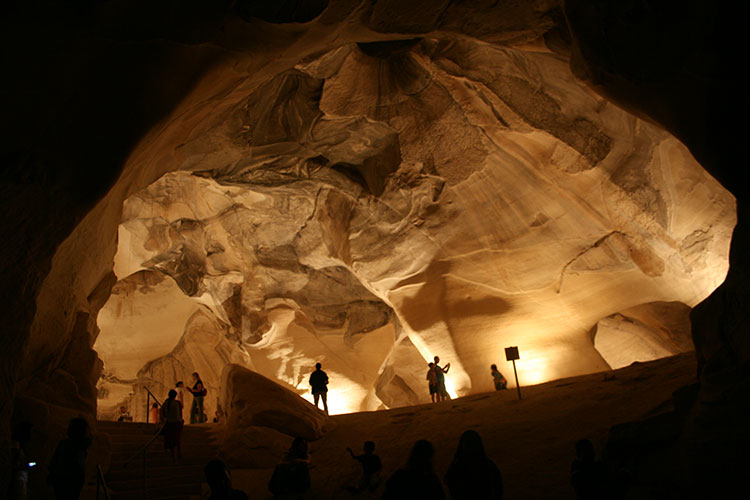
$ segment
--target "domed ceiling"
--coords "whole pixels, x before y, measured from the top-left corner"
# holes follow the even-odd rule
[[[310,391],[306,380],[315,362],[321,361],[331,380],[330,405],[334,414],[426,402],[425,365],[436,354],[451,365],[447,383],[453,396],[490,390],[489,364],[494,363],[511,379],[503,348],[519,345],[519,382],[524,385],[616,367],[692,349],[687,313],[724,280],[735,208],[733,197],[708,175],[676,138],[601,98],[572,75],[567,56],[539,37],[498,45],[465,36],[442,34],[420,38],[341,43],[298,59],[289,54],[257,73],[246,71],[235,62],[218,65],[202,82],[214,91],[189,99],[130,155],[130,167],[170,172],[124,201],[114,268],[118,281],[97,319],[101,331],[94,347],[105,364],[99,384],[99,412],[103,415],[132,394],[140,398],[145,384],[159,394],[197,370],[209,386],[209,412],[215,408],[221,369],[229,362],[242,364],[304,395]]]

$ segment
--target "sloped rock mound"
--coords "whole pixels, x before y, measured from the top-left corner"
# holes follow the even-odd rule
[[[273,466],[279,462],[295,437],[301,437],[307,440],[318,439],[335,425],[331,419],[294,393],[257,373],[235,364],[227,364],[222,372],[221,383],[222,390],[219,404],[227,410],[219,430],[219,445],[221,456],[231,466],[246,468],[267,468]]]
[[[224,369],[222,376],[222,404],[226,412],[226,423],[228,435],[250,427],[265,427],[290,436],[313,440],[320,438],[326,431],[332,429],[333,423],[327,416],[297,395],[274,382],[258,374],[239,365],[229,364]]]

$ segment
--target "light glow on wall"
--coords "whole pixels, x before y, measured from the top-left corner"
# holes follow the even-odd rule
[[[458,397],[458,395],[454,388],[454,387],[451,380],[450,379],[450,374],[446,374],[445,379],[445,383],[446,389],[451,398],[454,399]]]
[[[549,372],[546,356],[540,354],[533,350],[524,351],[522,347],[519,348],[520,359],[516,361],[516,368],[518,372],[519,383],[522,387],[528,385],[534,385],[546,382],[553,378]],[[504,374],[509,381],[513,380],[512,366],[512,362],[507,362],[510,373]]]
[[[332,372],[328,375],[335,378],[336,382],[335,388],[330,386],[327,395],[327,402],[330,415],[343,414],[357,412],[362,410],[361,403],[366,397],[367,393],[361,385],[355,383],[341,374]],[[298,385],[297,388],[302,398],[314,405],[314,399],[306,380],[302,384]],[[323,408],[322,401],[319,401],[319,409]]]

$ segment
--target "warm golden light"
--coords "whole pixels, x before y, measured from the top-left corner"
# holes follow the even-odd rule
[[[551,379],[547,366],[546,357],[534,351],[525,351],[521,353],[521,359],[516,361],[516,368],[518,372],[519,382],[522,387],[525,385],[533,385],[545,382]]]
[[[340,374],[329,373],[329,376],[335,376],[336,383],[336,387],[329,387],[327,395],[327,401],[330,415],[343,414],[357,412],[362,410],[361,404],[366,397],[366,392],[360,385],[353,382]],[[308,387],[304,384],[300,384],[297,389],[302,392],[301,397],[314,405],[314,398]],[[319,409],[323,408],[322,401],[319,401]]]

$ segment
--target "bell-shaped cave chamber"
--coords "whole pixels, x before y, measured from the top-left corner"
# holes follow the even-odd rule
[[[179,141],[172,171],[124,200],[113,270],[118,280],[97,318],[99,333],[94,346],[105,366],[99,382],[98,416],[108,418],[121,403],[131,400],[136,419],[145,419],[145,387],[162,396],[178,379],[189,383],[192,371],[200,373],[209,390],[205,408],[210,418],[219,403],[221,370],[232,362],[246,367],[309,399],[308,376],[319,360],[330,377],[329,405],[333,414],[429,402],[425,379],[426,363],[436,354],[452,365],[446,382],[453,397],[490,389],[489,364],[496,363],[508,376],[504,347],[520,346],[519,381],[523,385],[598,371],[692,350],[687,313],[725,279],[735,199],[706,173],[677,139],[603,99],[572,76],[567,61],[542,48],[505,48],[458,39],[410,39],[407,44],[351,44],[305,59],[290,69],[213,97],[214,112],[205,114],[201,131]],[[131,155],[131,162],[144,161],[149,151]]]

